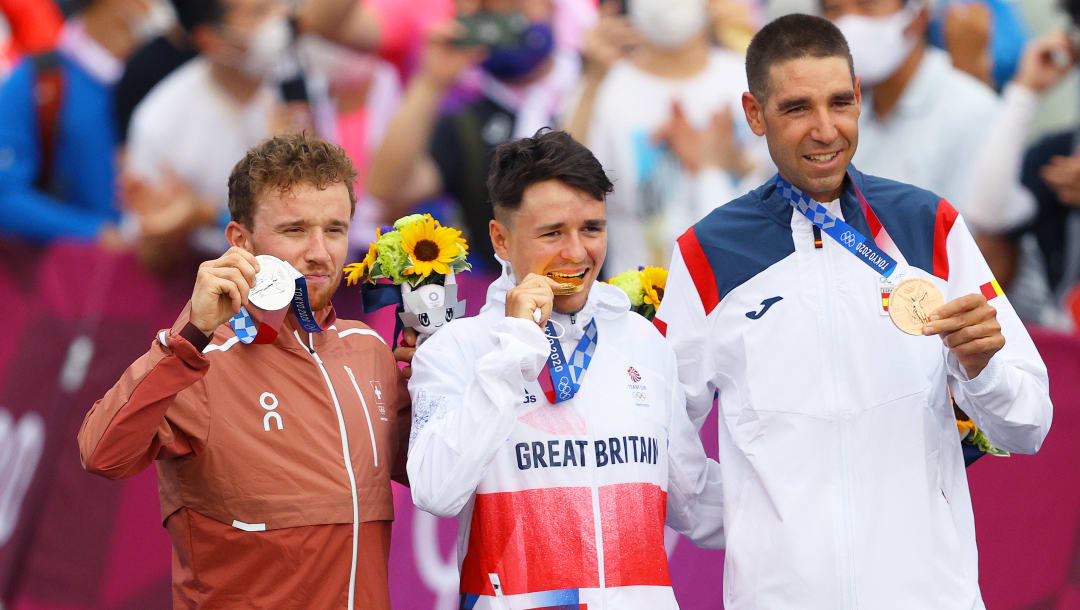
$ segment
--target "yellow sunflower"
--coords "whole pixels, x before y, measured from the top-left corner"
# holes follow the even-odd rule
[[[377,256],[377,245],[378,237],[381,237],[381,229],[377,229],[377,239],[370,244],[368,252],[361,262],[357,263],[350,263],[344,267],[343,272],[345,273],[346,285],[351,286],[358,283],[363,280],[374,264]]]
[[[665,269],[658,267],[646,267],[639,272],[644,293],[644,303],[652,306],[658,308],[663,297],[668,273]]]
[[[432,273],[447,274],[451,271],[449,264],[460,254],[458,239],[462,232],[450,227],[443,227],[433,219],[428,217],[422,220],[401,228],[403,249],[409,257],[411,264],[403,273],[411,275],[419,275],[424,278]]]

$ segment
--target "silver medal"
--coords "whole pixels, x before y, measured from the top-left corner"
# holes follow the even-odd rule
[[[259,264],[259,270],[256,275],[254,287],[249,291],[248,298],[249,303],[265,311],[277,311],[287,306],[292,300],[295,290],[295,285],[289,265],[276,257],[269,255],[258,255],[256,258]]]

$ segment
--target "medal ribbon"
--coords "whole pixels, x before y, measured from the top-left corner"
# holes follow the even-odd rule
[[[278,334],[278,330],[288,310],[285,306],[277,311],[267,312],[252,306],[259,315],[260,320],[256,322],[248,308],[244,307],[229,320],[229,324],[240,341],[245,344],[264,344],[273,343]],[[291,306],[301,327],[309,333],[323,332],[316,321],[309,302],[306,278],[290,266],[295,277],[295,288]]]
[[[859,231],[842,220],[830,214],[822,204],[814,200],[778,174],[775,180],[778,191],[785,200],[838,243],[883,277],[888,278],[897,270],[898,263],[890,256],[873,240],[866,237]],[[866,201],[852,181],[861,204]]]
[[[309,303],[306,279],[302,274],[295,279],[296,286],[292,302],[292,307],[298,321],[302,328],[309,333],[313,333],[322,332],[323,329],[317,324]]]
[[[545,335],[549,342],[550,350],[547,363],[537,379],[549,403],[556,404],[573,398],[579,389],[585,372],[589,366],[598,342],[598,334],[594,318],[587,326],[573,353],[569,362],[565,359],[560,342],[556,337],[556,332],[551,320],[547,322]]]

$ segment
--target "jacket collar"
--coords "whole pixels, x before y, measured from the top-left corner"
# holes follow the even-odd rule
[[[840,207],[843,218],[848,224],[869,236],[869,228],[859,202],[856,187],[865,193],[865,175],[858,171],[853,165],[849,165],[847,176],[844,181],[844,186],[840,199]],[[783,226],[790,227],[794,210],[789,202],[783,198],[776,187],[776,175],[756,190],[762,205],[767,213]]]
[[[297,349],[306,348],[312,344],[317,352],[325,342],[325,333],[331,332],[330,327],[334,325],[337,319],[335,308],[331,304],[326,307],[313,313],[323,332],[309,334],[299,323],[291,307],[282,324],[274,344],[289,349]],[[300,343],[296,342],[299,336]]]

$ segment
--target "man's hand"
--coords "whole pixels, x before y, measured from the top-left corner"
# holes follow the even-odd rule
[[[217,259],[202,263],[199,268],[195,285],[191,299],[191,323],[208,336],[246,305],[249,291],[255,282],[255,275],[259,267],[254,255],[244,249],[234,246]]]
[[[530,273],[515,287],[507,293],[505,311],[507,317],[514,317],[534,321],[533,312],[538,309],[542,310],[538,325],[543,328],[552,311],[554,295],[553,290],[559,287],[558,282],[547,277],[533,273]]]
[[[1040,175],[1062,203],[1076,207],[1080,207],[1080,154],[1068,157],[1055,156],[1045,165],[1040,170]]]
[[[1042,93],[1057,83],[1069,73],[1077,59],[1076,54],[1067,34],[1063,31],[1055,31],[1044,35],[1029,44],[1023,54],[1014,81],[1038,93]]]
[[[626,16],[618,14],[619,4],[618,0],[608,0],[601,4],[599,17],[594,27],[586,34],[583,49],[584,68],[587,77],[602,78],[613,63],[619,59],[626,57],[642,44],[642,37],[631,24]]]
[[[734,125],[730,108],[726,107],[713,115],[707,128],[701,131],[696,130],[688,121],[678,101],[673,101],[669,120],[654,133],[652,141],[665,143],[687,171],[696,173],[711,166],[734,171],[740,175],[744,174],[747,165],[734,136]]]
[[[948,348],[956,357],[970,379],[977,377],[985,367],[989,361],[1005,344],[1000,325],[996,318],[996,309],[987,303],[986,298],[980,294],[969,294],[945,304],[930,315],[931,322],[923,328],[923,335],[939,335]]]
[[[429,34],[423,56],[418,76],[425,82],[429,83],[441,91],[450,87],[458,77],[462,70],[485,59],[487,52],[486,48],[479,46],[463,47],[455,43],[463,34],[463,28],[459,22],[449,22],[435,29]]]
[[[411,363],[415,354],[418,334],[413,328],[405,328],[402,334],[399,346],[395,347],[393,351],[396,361],[407,364],[402,370],[402,373],[406,379],[411,378]]]
[[[992,87],[992,61],[989,44],[992,27],[992,12],[985,4],[974,2],[962,4],[952,4],[948,9],[945,17],[944,30],[945,46],[956,68],[974,76]]]

